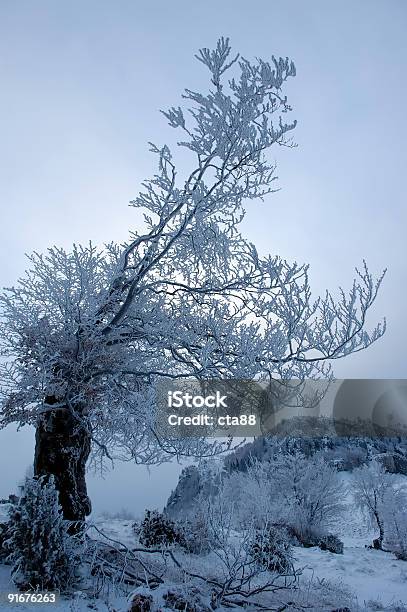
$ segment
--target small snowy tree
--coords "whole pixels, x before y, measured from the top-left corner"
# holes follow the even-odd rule
[[[281,519],[294,530],[299,540],[305,543],[318,544],[320,536],[326,534],[327,529],[333,526],[335,522],[340,516],[344,509],[343,499],[344,491],[342,483],[336,470],[324,461],[323,457],[317,456],[306,458],[300,452],[292,455],[285,455],[274,460],[269,463],[271,485],[270,493],[279,503]]]
[[[12,573],[13,579],[17,586],[23,589],[58,590],[62,592],[67,591],[75,582],[77,578],[77,566],[80,561],[80,542],[76,536],[68,535],[69,523],[64,520],[61,507],[58,501],[58,492],[55,487],[54,480],[52,476],[38,479],[26,479],[21,497],[17,505],[12,507],[8,527],[9,538],[5,545],[10,553],[8,559],[12,566]]]
[[[384,517],[386,502],[386,497],[390,494],[394,481],[393,475],[386,473],[385,469],[380,462],[373,460],[368,464],[354,471],[353,476],[353,486],[355,501],[361,509],[367,515],[371,522],[379,531],[379,537],[373,540],[373,548],[382,549],[385,535],[385,521]]]
[[[407,561],[407,491],[405,487],[394,487],[388,489],[384,495],[382,512],[385,531],[385,540],[386,550],[390,550],[395,554],[398,559]]]
[[[252,461],[248,467],[247,472],[235,471],[225,477],[222,484],[221,493],[226,501],[232,505],[234,510],[235,525],[237,529],[253,525],[258,529],[262,529],[272,522],[277,522],[281,512],[280,512],[278,500],[272,495],[272,484],[270,474],[270,465],[266,462]]]
[[[173,108],[163,113],[170,125],[183,133],[178,145],[189,157],[191,171],[182,172],[168,146],[150,145],[159,167],[131,206],[145,211],[142,231],[133,231],[124,245],[110,244],[103,249],[75,246],[69,252],[53,246],[45,255],[34,253],[29,259],[31,268],[17,284],[0,295],[0,370],[2,408],[0,425],[32,423],[36,428],[35,475],[54,474],[65,518],[82,521],[91,509],[85,483],[85,469],[92,447],[99,457],[123,456],[145,464],[159,463],[177,455],[207,456],[229,447],[216,440],[171,437],[156,424],[154,384],[158,379],[256,378],[262,380],[330,376],[330,362],[370,346],[385,330],[380,324],[369,334],[365,328],[366,315],[375,300],[382,278],[374,279],[365,264],[348,292],[342,290],[337,301],[328,293],[321,299],[312,299],[307,266],[290,263],[277,256],[261,256],[239,230],[248,204],[275,191],[275,166],[266,156],[271,147],[290,144],[288,136],[296,124],[285,120],[291,109],[282,91],[287,80],[295,75],[295,65],[287,59],[271,57],[271,62],[232,57],[228,39],[221,39],[214,50],[201,49],[196,59],[209,71],[210,83],[208,92],[184,91],[185,108]]]
[[[217,501],[218,507],[229,507],[233,528],[240,530],[251,528],[265,532],[266,540],[269,526],[286,528],[304,544],[312,543],[329,549],[334,547],[335,536],[328,534],[328,529],[334,526],[345,510],[343,499],[344,495],[344,488],[338,472],[320,456],[306,457],[298,452],[294,454],[285,454],[266,461],[253,460],[248,467],[247,472],[233,472],[229,475],[225,475],[216,497],[222,497],[223,502]],[[205,502],[202,498],[197,500],[196,507],[204,507]],[[341,548],[338,541],[336,548]]]

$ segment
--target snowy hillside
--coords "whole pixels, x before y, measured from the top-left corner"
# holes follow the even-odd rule
[[[165,511],[169,516],[175,516],[188,510],[192,507],[194,499],[201,493],[208,495],[212,489],[217,487],[217,480],[220,474],[228,474],[235,471],[240,472],[245,472],[252,461],[257,460],[262,462],[269,461],[275,454],[300,452],[307,456],[322,452],[324,457],[340,469],[345,471],[361,465],[371,456],[380,456],[382,461],[386,462],[386,469],[393,472],[407,475],[407,440],[399,438],[378,438],[352,437],[327,437],[325,420],[321,418],[321,429],[319,437],[310,438],[290,436],[260,437],[249,443],[245,444],[226,456],[223,461],[210,461],[204,467],[199,469],[194,464],[183,469],[176,487],[172,492],[166,504]],[[292,418],[291,425],[296,420]]]

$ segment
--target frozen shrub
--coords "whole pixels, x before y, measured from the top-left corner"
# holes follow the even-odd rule
[[[290,573],[293,568],[293,558],[292,549],[285,530],[277,527],[272,526],[257,532],[255,536],[254,541],[251,547],[251,555],[257,563],[264,566],[270,571],[282,574]]]
[[[18,498],[14,495],[10,495],[8,500],[0,500],[0,563],[7,563],[6,559],[8,554],[6,548],[5,544],[9,537],[8,527],[9,521],[10,512],[12,505],[18,502]]]
[[[7,555],[4,545],[8,537],[8,528],[7,524],[3,523],[0,523],[0,562],[4,562],[5,559]]]
[[[184,546],[189,553],[196,554],[207,554],[214,546],[213,538],[206,519],[203,513],[199,513],[194,516],[189,517],[180,527],[182,530],[184,538]]]
[[[130,605],[129,612],[150,612],[152,608],[153,603],[153,599],[151,595],[135,594],[131,601]]]
[[[182,529],[173,521],[163,514],[155,510],[146,510],[145,515],[141,523],[139,531],[139,539],[141,544],[147,547],[165,547],[175,545],[186,547],[185,538]]]
[[[343,493],[343,484],[336,470],[325,462],[322,457],[315,457],[307,458],[298,453],[293,455],[280,456],[269,462],[271,489],[272,496],[279,501],[281,516],[279,520],[292,527],[301,543],[306,546],[318,546],[318,536],[314,542],[314,534],[320,535],[328,530],[334,523],[344,510]]]
[[[53,478],[52,476],[47,479],[43,477],[39,479],[26,479],[22,495],[18,503],[11,507],[8,529],[8,539],[5,544],[9,553],[8,560],[12,566],[12,574],[15,584],[22,589],[37,588],[44,590],[54,590],[67,591],[77,581],[76,568],[80,559],[80,545],[79,538],[69,535],[68,531],[70,523],[64,520]]]
[[[303,528],[299,529],[298,527],[291,524],[287,524],[283,522],[277,524],[284,529],[287,535],[289,541],[291,545],[296,546],[301,546],[306,548],[319,546],[319,542],[323,536],[323,532],[319,529],[314,528],[309,526],[307,528]]]
[[[326,550],[333,553],[338,554],[343,554],[344,546],[342,541],[336,535],[328,534],[321,537],[319,541],[318,545],[321,550]]]

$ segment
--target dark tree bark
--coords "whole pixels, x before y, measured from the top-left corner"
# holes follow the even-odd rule
[[[384,529],[383,524],[380,518],[379,514],[376,509],[374,512],[374,516],[378,526],[379,530],[379,538],[374,539],[373,542],[373,547],[374,549],[383,550],[384,535]]]
[[[54,475],[56,487],[59,492],[59,500],[62,507],[64,518],[73,521],[84,521],[85,517],[91,513],[91,503],[87,494],[86,479],[86,464],[91,448],[91,439],[89,434],[67,408],[46,412],[39,420],[36,429],[36,439],[34,463],[34,476]],[[51,405],[56,401],[47,401]]]

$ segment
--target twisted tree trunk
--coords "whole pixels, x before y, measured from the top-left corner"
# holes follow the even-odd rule
[[[38,476],[54,474],[56,486],[59,492],[59,500],[63,510],[64,519],[75,521],[84,521],[85,517],[91,513],[91,503],[87,494],[86,479],[86,464],[91,448],[91,439],[89,434],[68,409],[60,409],[48,412],[41,416],[36,426],[36,439],[34,463],[34,475]],[[48,403],[52,405],[56,400],[49,399]]]

